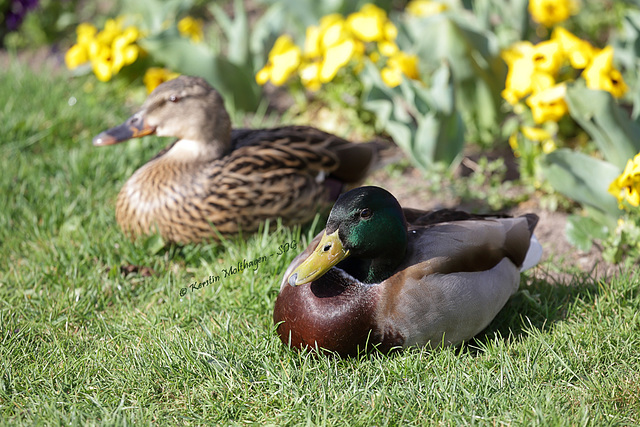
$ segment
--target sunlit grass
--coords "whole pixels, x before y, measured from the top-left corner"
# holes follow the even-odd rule
[[[415,349],[388,356],[371,355],[347,360],[294,353],[282,346],[272,326],[272,311],[282,273],[295,254],[291,251],[267,258],[254,272],[251,268],[225,277],[223,269],[276,252],[283,242],[307,242],[314,229],[290,230],[280,228],[220,245],[208,244],[158,248],[153,239],[133,243],[125,239],[114,220],[114,200],[125,179],[167,142],[152,137],[105,149],[92,147],[90,137],[126,118],[140,99],[129,100],[130,89],[115,83],[105,85],[12,67],[0,74],[1,121],[0,182],[0,419],[7,423],[26,424],[264,424],[393,425],[458,424],[592,425],[635,424],[640,423],[640,299],[638,274],[630,270],[616,278],[598,280],[577,276],[569,284],[550,283],[534,273],[524,277],[521,289],[484,333],[464,347],[431,352]],[[197,290],[188,285],[204,281],[212,275],[220,279]]]

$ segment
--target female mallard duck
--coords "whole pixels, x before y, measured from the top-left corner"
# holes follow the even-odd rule
[[[149,96],[140,110],[121,125],[106,131],[95,137],[93,143],[97,146],[109,145],[145,135],[173,136],[179,138],[133,174],[119,193],[116,209],[117,221],[126,233],[132,236],[152,233],[157,229],[166,240],[183,243],[255,231],[263,221],[281,217],[285,225],[303,223],[311,219],[322,206],[334,201],[343,189],[360,183],[376,161],[380,143],[355,144],[311,127],[293,126],[257,130],[241,129],[232,130],[229,117],[220,95],[204,79],[182,75],[157,87]]]
[[[487,326],[519,287],[521,269],[532,267],[541,257],[541,247],[532,234],[538,219],[534,213],[515,218],[489,218],[449,210],[430,212],[402,208],[390,193],[380,187],[359,187],[340,196],[330,213],[325,230],[316,237],[306,249],[293,260],[285,274],[275,306],[274,318],[279,336],[284,343],[296,348],[321,348],[343,355],[352,355],[375,344],[384,353],[395,347],[454,345],[474,336]]]

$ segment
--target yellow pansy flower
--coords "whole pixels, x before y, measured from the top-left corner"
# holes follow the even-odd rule
[[[377,47],[379,51],[382,55],[388,56],[392,56],[400,50],[395,42],[398,32],[396,25],[389,21],[384,24],[384,38],[377,42]]]
[[[528,41],[521,41],[515,43],[508,48],[503,50],[500,55],[507,65],[510,66],[518,59],[530,57],[533,50],[533,44]]]
[[[107,57],[99,58],[92,60],[92,67],[93,71],[97,78],[101,81],[106,82],[110,80],[113,74],[111,64]]]
[[[348,39],[331,46],[326,51],[320,69],[320,81],[324,83],[331,81],[335,76],[340,68],[346,65],[350,60],[356,50],[356,42],[352,39]]]
[[[156,67],[152,67],[147,70],[143,78],[143,82],[146,88],[148,93],[151,93],[156,87],[165,82],[173,79],[179,76],[179,73],[173,72],[165,68]]]
[[[625,94],[628,88],[620,72],[613,67],[613,47],[607,46],[594,56],[588,67],[584,70],[583,75],[589,88],[597,90],[604,90],[609,92],[615,97],[620,97]]]
[[[201,42],[204,38],[203,28],[203,24],[202,20],[194,18],[190,16],[186,16],[179,21],[177,25],[178,30],[183,36],[188,37],[195,42]]]
[[[300,67],[299,72],[300,77],[301,81],[305,88],[313,91],[320,90],[322,83],[320,79],[320,72],[321,64],[318,62],[311,62]]]
[[[76,44],[71,47],[65,54],[65,63],[68,69],[72,70],[83,64],[89,60],[88,53],[86,46],[80,44]]]
[[[321,49],[325,50],[343,41],[347,38],[351,38],[344,19],[340,14],[331,14],[320,19],[320,31],[319,44]]]
[[[551,39],[557,41],[565,57],[569,59],[571,66],[576,69],[584,69],[590,62],[596,50],[588,41],[583,40],[561,27],[556,27],[553,31]]]
[[[577,12],[577,4],[575,0],[530,0],[528,8],[530,14],[533,20],[547,27],[550,27],[556,24],[564,21]]]
[[[535,70],[533,62],[527,57],[520,57],[520,58],[513,60],[508,71],[505,84],[505,88],[502,92],[502,97],[511,104],[514,105],[521,99],[528,95],[532,90],[532,77]]]
[[[533,117],[534,123],[539,124],[549,121],[553,121],[557,122],[561,118],[568,112],[568,107],[565,100],[566,92],[566,88],[565,84],[559,84],[552,87],[532,95],[526,99],[526,104],[530,107]]]
[[[548,139],[552,138],[552,135],[547,130],[537,127],[526,126],[522,126],[521,130],[523,135],[527,138],[532,141],[539,142]]]
[[[91,24],[87,23],[80,23],[76,29],[77,39],[77,43],[82,45],[83,44],[88,44],[93,40],[97,33],[97,28]]]
[[[387,15],[385,11],[373,4],[367,3],[359,11],[351,14],[347,17],[346,24],[353,35],[362,41],[367,42],[382,41],[385,37],[385,24],[387,21]]]
[[[551,74],[555,74],[562,64],[563,58],[559,43],[553,39],[536,44],[531,52],[531,60],[533,61],[534,65],[537,70]]]
[[[406,11],[410,14],[416,16],[430,16],[435,15],[441,13],[447,9],[446,5],[435,1],[425,0],[414,0],[409,2],[406,7]]]
[[[303,52],[305,57],[310,58],[314,58],[319,57],[322,55],[319,42],[320,40],[320,27],[316,26],[311,26],[307,28],[306,33],[304,47]]]
[[[612,182],[607,190],[617,199],[620,204],[625,200],[635,207],[640,206],[640,153],[632,159],[628,160],[627,164],[623,173]]]
[[[118,73],[122,67],[131,64],[137,59],[140,49],[134,42],[140,37],[138,29],[134,27],[128,27],[123,29],[124,17],[119,18],[107,20],[104,29],[98,32],[96,28],[89,24],[80,24],[77,29],[77,43],[68,50],[65,55],[65,61],[68,68],[73,69],[90,60],[94,74],[100,81],[109,81],[113,75]]]
[[[77,39],[77,43],[72,46],[65,54],[65,63],[69,69],[74,69],[86,62],[89,61],[89,47],[94,41],[97,30],[93,25],[86,23],[81,23],[76,29]]]
[[[301,50],[293,42],[290,36],[283,35],[278,38],[269,54],[269,61],[256,75],[256,82],[261,85],[269,81],[277,86],[283,85],[293,72],[294,73],[300,64],[301,58]]]
[[[112,71],[115,73],[119,72],[121,68],[134,62],[138,58],[139,49],[137,45],[131,43],[137,39],[138,30],[132,29],[135,31],[124,31],[121,36],[117,36],[113,42],[111,50],[112,64]]]
[[[399,51],[393,56],[389,58],[385,67],[381,71],[381,76],[386,85],[390,87],[396,87],[401,83],[403,75],[407,77],[415,80],[419,79],[418,60],[417,55],[411,55],[401,51]]]
[[[562,57],[557,42],[544,42],[534,46],[528,42],[518,42],[500,54],[509,67],[502,96],[510,104],[515,105],[523,98],[530,94],[546,90],[556,84],[553,75],[560,68]]]

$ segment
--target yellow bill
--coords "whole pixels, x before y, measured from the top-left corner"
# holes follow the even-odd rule
[[[318,245],[311,255],[298,266],[288,278],[288,283],[292,286],[296,286],[311,282],[324,274],[332,267],[349,255],[349,250],[345,250],[338,235],[338,229],[330,235],[324,233]]]

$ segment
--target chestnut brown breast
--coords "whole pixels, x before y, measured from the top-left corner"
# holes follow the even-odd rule
[[[284,285],[276,301],[274,313],[274,321],[277,325],[277,331],[284,344],[300,349],[328,349],[342,356],[356,355],[359,350],[364,350],[372,344],[380,343],[381,339],[373,319],[378,292],[376,286],[349,285],[342,283],[338,273],[332,270],[314,282],[296,287]]]

